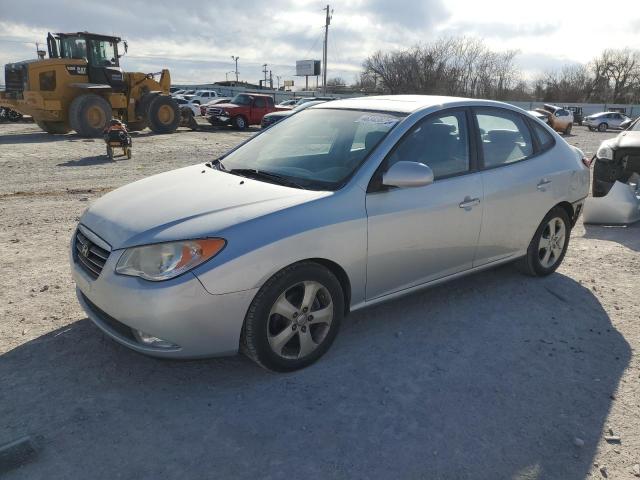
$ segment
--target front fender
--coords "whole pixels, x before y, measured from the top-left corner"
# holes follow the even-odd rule
[[[342,192],[265,216],[218,233],[227,240],[227,247],[217,257],[193,271],[209,293],[218,294],[242,291],[261,287],[272,275],[291,264],[311,258],[325,259],[340,265],[347,275],[351,284],[352,302],[357,303],[364,300],[366,271],[367,227],[364,192],[356,187],[347,192]]]

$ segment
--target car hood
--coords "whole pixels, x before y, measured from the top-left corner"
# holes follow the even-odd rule
[[[220,104],[210,105],[213,107],[227,109],[232,109],[241,108],[241,106],[231,103],[218,103]]]
[[[200,238],[212,235],[234,225],[280,210],[326,196],[332,193],[297,189],[254,180],[215,170],[201,164],[167,172],[140,180],[117,189],[105,195],[88,208],[80,219],[80,223],[106,241],[114,250],[138,245],[191,238]]]
[[[608,141],[609,146],[613,148],[640,148],[640,132],[636,131],[626,131],[621,133],[616,137]]]

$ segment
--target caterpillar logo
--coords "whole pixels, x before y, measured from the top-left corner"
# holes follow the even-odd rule
[[[87,75],[87,67],[82,65],[66,65],[66,68],[70,75]]]

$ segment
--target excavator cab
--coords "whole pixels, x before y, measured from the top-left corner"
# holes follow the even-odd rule
[[[68,65],[67,69],[71,75],[87,75],[90,83],[97,85],[107,85],[115,92],[124,93],[126,89],[124,70],[120,68],[118,47],[121,39],[116,37],[94,34],[86,32],[64,33],[48,34],[47,41],[50,58],[66,58],[83,60],[87,62],[87,66],[79,65]],[[128,47],[124,41],[125,52]]]

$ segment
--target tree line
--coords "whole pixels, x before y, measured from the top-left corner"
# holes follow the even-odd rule
[[[363,61],[363,70],[354,87],[368,91],[382,91],[394,94],[425,94],[458,96],[504,100],[543,101],[547,102],[640,103],[640,51],[627,48],[605,50],[587,64],[569,65],[557,71],[550,70],[531,80],[525,79],[515,61],[519,51],[511,50],[499,52],[491,50],[482,40],[466,37],[456,38],[444,38],[425,44],[398,51],[389,52],[377,51]]]

